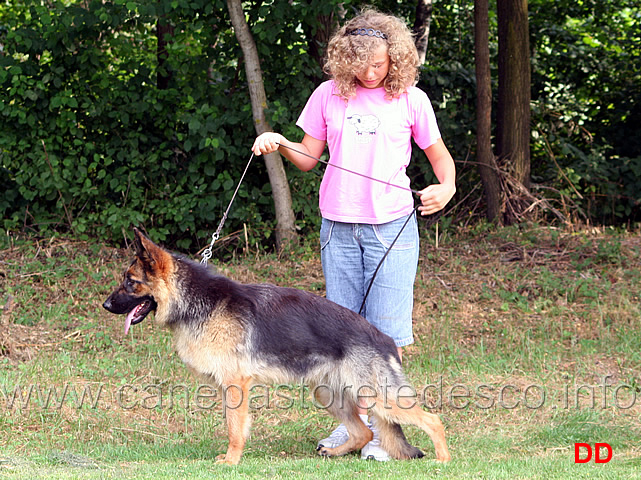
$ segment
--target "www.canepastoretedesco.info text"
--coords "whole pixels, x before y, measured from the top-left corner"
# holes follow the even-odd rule
[[[0,408],[7,411],[36,409],[59,410],[63,408],[122,409],[164,409],[179,408],[209,410],[217,408],[237,408],[243,401],[249,401],[249,409],[325,409],[355,395],[359,397],[363,406],[372,407],[376,397],[385,407],[396,398],[401,408],[412,408],[417,405],[431,410],[496,409],[528,409],[533,410],[545,408],[560,409],[631,409],[641,401],[641,394],[634,386],[626,384],[610,384],[607,375],[600,384],[569,384],[551,387],[540,384],[497,384],[481,383],[470,385],[462,383],[444,384],[442,377],[421,387],[406,385],[393,389],[384,382],[379,385],[342,386],[338,388],[322,385],[273,385],[255,384],[244,395],[240,386],[233,384],[221,387],[204,384],[189,384],[161,382],[140,384],[126,383],[118,386],[102,383],[64,383],[60,385],[29,383],[0,386]]]

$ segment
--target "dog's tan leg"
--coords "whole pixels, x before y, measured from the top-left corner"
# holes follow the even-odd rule
[[[422,429],[428,434],[434,445],[436,456],[436,460],[440,462],[449,462],[451,459],[447,446],[444,427],[438,415],[423,411],[420,406],[408,399],[387,400],[389,404],[385,405],[381,398],[377,398],[376,404],[374,408],[375,415],[381,418],[385,421],[390,420],[403,424],[412,424]]]
[[[329,448],[321,446],[317,449],[318,453],[323,456],[340,456],[363,448],[373,437],[373,433],[363,422],[359,417],[357,405],[353,399],[344,397],[339,401],[337,393],[330,396],[326,390],[316,390],[316,398],[320,405],[325,405],[329,413],[330,413],[345,425],[349,434],[347,442],[342,445],[335,448]]]
[[[319,447],[318,452],[320,455],[327,456],[341,456],[361,449],[373,439],[373,433],[362,421],[356,412],[348,421],[345,417],[341,419],[348,431],[349,435],[347,442],[340,446],[333,448]]]
[[[438,415],[423,411],[420,406],[417,405],[410,410],[409,422],[417,426],[426,432],[430,436],[435,448],[436,460],[440,462],[449,462],[451,459],[447,446],[445,435],[445,429]]]
[[[226,454],[217,458],[217,462],[234,465],[238,464],[242,455],[245,444],[249,434],[251,422],[251,418],[249,414],[249,388],[250,380],[243,378],[235,382],[231,382],[223,386],[224,410],[227,422],[229,444]]]

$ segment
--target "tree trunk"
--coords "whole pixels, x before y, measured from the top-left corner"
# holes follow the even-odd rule
[[[528,0],[497,0],[498,14],[498,31],[499,49],[498,56],[499,78],[497,124],[497,157],[507,160],[510,174],[528,190],[530,183],[530,86],[531,80],[528,23]]]
[[[168,56],[167,50],[167,46],[174,34],[174,27],[166,22],[167,22],[166,16],[161,16],[157,21],[156,27],[157,45],[157,89],[164,90],[168,88],[173,75],[165,64]]]
[[[265,118],[265,110],[267,106],[267,102],[257,48],[246,21],[240,0],[227,0],[227,4],[235,34],[243,52],[244,62],[248,83],[255,129],[258,135],[271,130]],[[281,157],[275,152],[264,156],[273,196],[276,214],[276,241],[278,249],[285,247],[287,243],[299,241],[295,228],[295,219],[292,207],[291,194]]]
[[[314,25],[308,22],[303,22],[303,27],[305,35],[308,40],[308,55],[314,59],[323,70],[327,45],[332,35],[339,27],[339,23],[344,17],[346,12],[342,4],[338,4],[335,9],[328,15],[316,15],[316,24]],[[327,78],[321,73],[320,77],[313,78],[315,85],[318,85]],[[312,0],[305,0],[311,9]]]
[[[419,56],[420,65],[421,64],[425,63],[429,34],[433,4],[433,0],[417,0],[417,5],[416,9],[415,22],[413,28],[413,32],[415,36],[415,43]]]
[[[483,183],[487,209],[486,213],[489,221],[500,221],[501,199],[502,192],[497,164],[492,150],[491,135],[492,94],[489,43],[489,0],[475,0],[474,6],[475,58],[475,63],[477,87],[476,115],[477,127],[476,133],[477,145],[477,159],[479,163],[479,172]]]

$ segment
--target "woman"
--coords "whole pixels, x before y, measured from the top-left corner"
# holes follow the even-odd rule
[[[418,75],[418,55],[409,29],[399,18],[367,9],[338,30],[329,42],[325,70],[332,77],[313,92],[296,124],[305,131],[302,141],[295,144],[276,132],[263,133],[255,140],[252,150],[257,155],[278,151],[303,171],[312,169],[323,152],[328,145],[330,157],[320,188],[319,203],[322,217],[321,232],[321,255],[328,299],[358,312],[377,266],[404,224],[409,221],[379,270],[366,300],[362,314],[372,324],[395,340],[401,359],[403,346],[413,343],[412,323],[413,287],[418,261],[419,244],[413,199],[406,170],[411,158],[412,138],[425,153],[439,182],[421,190],[419,212],[425,216],[442,210],[455,193],[455,164],[441,138],[431,104],[426,94],[414,86]],[[362,457],[384,461],[390,458],[379,446],[376,428],[373,424],[374,438],[361,452]],[[331,448],[344,443],[348,439],[345,427],[341,425],[327,438],[318,443]],[[364,174],[359,176],[332,165]],[[367,423],[366,409],[360,417]],[[368,176],[385,182],[372,181]]]

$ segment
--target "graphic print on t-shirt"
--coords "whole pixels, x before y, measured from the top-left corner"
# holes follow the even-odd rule
[[[381,122],[377,116],[371,114],[367,115],[354,114],[346,118],[350,124],[354,126],[356,130],[356,139],[358,143],[370,143],[372,136],[376,134],[377,129],[380,125]]]

